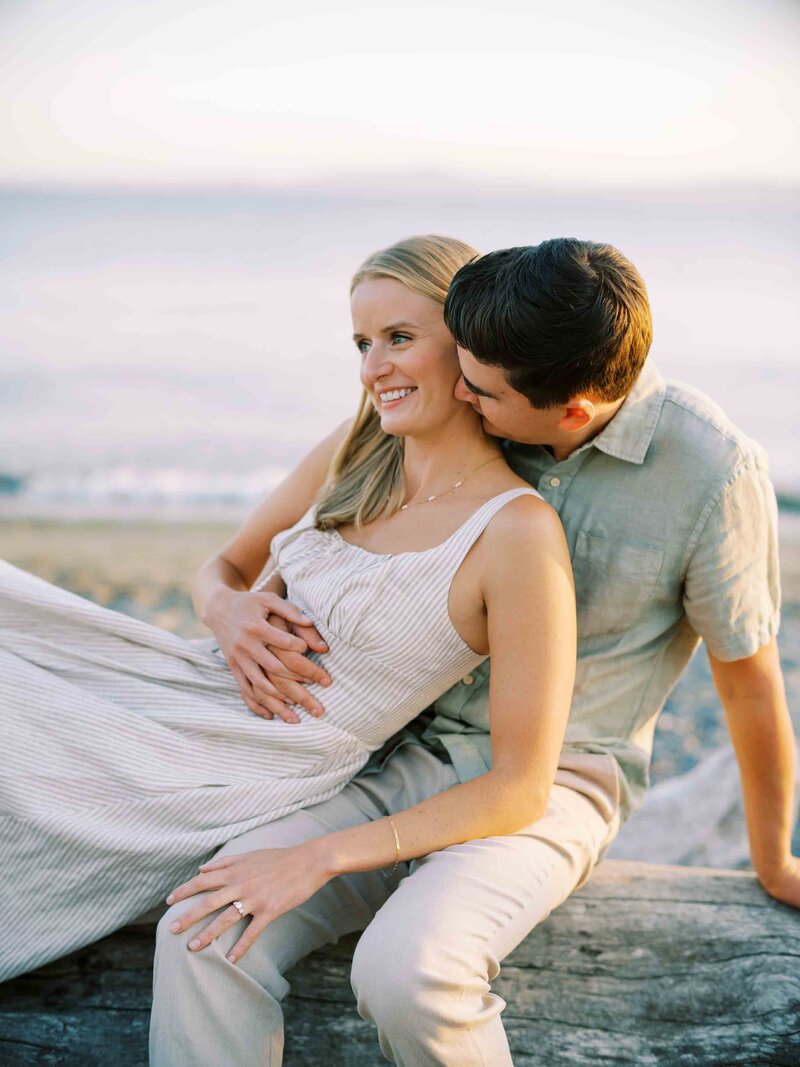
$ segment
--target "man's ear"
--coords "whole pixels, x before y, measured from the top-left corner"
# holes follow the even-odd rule
[[[596,408],[592,401],[584,397],[571,400],[562,408],[562,415],[558,423],[558,428],[568,432],[575,432],[585,429],[596,416]]]

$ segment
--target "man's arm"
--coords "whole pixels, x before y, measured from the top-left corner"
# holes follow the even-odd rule
[[[788,709],[776,640],[774,639],[750,657],[726,662],[708,654],[715,685],[723,706],[739,766],[752,862],[760,883],[770,896],[800,909],[800,859],[791,855],[791,841],[795,817],[796,747],[794,731]]]

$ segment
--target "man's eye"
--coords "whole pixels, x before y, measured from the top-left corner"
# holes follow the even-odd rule
[[[356,347],[360,353],[364,354],[368,351],[369,347],[369,342],[365,340],[356,341]]]

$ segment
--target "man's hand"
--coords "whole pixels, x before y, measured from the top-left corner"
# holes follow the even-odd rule
[[[299,704],[319,717],[324,713],[324,706],[304,686],[310,682],[326,686],[331,685],[331,678],[323,669],[308,659],[306,654],[284,649],[276,646],[271,646],[267,649],[278,663],[277,667],[266,672],[268,680],[278,693],[281,699],[291,704]],[[303,640],[311,651],[324,652],[329,648],[314,627],[290,622],[278,615],[270,615],[267,620],[268,624],[286,633],[291,633]]]
[[[768,882],[764,879],[760,879],[762,886],[770,896],[779,901],[800,910],[800,858],[792,856],[781,870],[772,878]]]
[[[216,636],[246,704],[255,714],[268,719],[276,717],[296,724],[300,719],[291,705],[299,704],[315,715],[322,715],[322,705],[304,687],[303,683],[331,684],[327,672],[304,655],[310,650],[324,652],[327,647],[310,620],[295,606],[273,593],[230,592],[224,600],[222,610],[217,611]]]

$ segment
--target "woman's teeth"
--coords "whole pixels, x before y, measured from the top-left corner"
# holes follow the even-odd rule
[[[416,387],[408,388],[394,390],[378,394],[382,403],[386,403],[403,398],[416,391]]]

